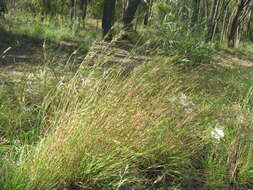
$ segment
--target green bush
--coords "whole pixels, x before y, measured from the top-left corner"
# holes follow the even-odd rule
[[[195,25],[194,28],[191,28],[186,24],[178,19],[175,15],[171,14],[165,14],[163,21],[153,34],[148,35],[147,40],[144,46],[145,51],[149,53],[154,53],[152,54],[160,53],[170,55],[176,54],[180,56],[177,63],[184,63],[185,66],[196,66],[202,64],[210,63],[212,59],[213,53],[212,48],[213,50],[212,44],[205,43],[205,39],[206,33],[204,27],[204,22]]]

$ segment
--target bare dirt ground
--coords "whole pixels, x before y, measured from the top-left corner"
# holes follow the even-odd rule
[[[215,52],[218,59],[217,63],[227,67],[232,67],[230,68],[237,67],[241,67],[248,68],[253,70],[253,52],[248,51],[244,50],[231,50],[228,49],[224,50]]]
[[[23,77],[29,75],[29,76],[39,68],[44,66],[46,64],[50,64],[56,66],[63,66],[69,61],[74,61],[76,65],[81,63],[85,57],[86,53],[82,50],[78,51],[73,54],[73,52],[79,45],[81,42],[80,40],[78,44],[75,40],[71,41],[60,41],[59,43],[51,42],[45,42],[44,40],[35,38],[29,36],[21,35],[16,35],[8,32],[0,28],[0,84],[11,81],[11,82],[18,81],[22,80]]]
[[[128,41],[118,41],[110,43],[109,43],[101,41],[95,43],[94,43],[84,60],[83,65],[93,66],[95,64],[99,64],[104,67],[113,67],[118,68],[122,70],[123,75],[127,75],[130,72],[136,67],[144,62],[151,60],[148,56],[144,56],[136,54],[134,50],[135,46]]]
[[[50,45],[54,47],[45,48],[45,42],[41,39],[34,38],[23,35],[14,35],[0,28],[0,84],[4,81],[9,80],[14,81],[17,79],[22,79],[23,74],[29,75],[35,71],[41,66],[50,62],[57,66],[65,64],[71,59],[76,61],[77,69],[79,64],[83,62],[84,65],[93,66],[95,62],[107,67],[118,67],[122,69],[124,74],[127,74],[137,66],[146,61],[150,60],[150,58],[146,56],[137,55],[134,51],[135,46],[127,41],[119,41],[111,43],[108,43],[100,41],[94,43],[87,55],[81,52],[73,54],[73,49],[78,45],[73,41],[62,41],[58,44]],[[251,68],[253,71],[253,52],[248,51],[223,49],[215,51],[215,63],[228,67],[238,67]]]

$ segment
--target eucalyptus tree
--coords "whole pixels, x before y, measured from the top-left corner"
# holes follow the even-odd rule
[[[71,9],[69,9],[70,15],[71,20],[77,19],[81,21],[83,25],[84,26],[85,26],[85,22],[87,14],[88,4],[92,1],[90,0],[69,0],[69,2],[68,3],[64,3],[64,0],[62,1],[63,7],[66,5]]]
[[[87,13],[87,9],[89,0],[80,0],[80,4],[81,14],[82,21],[84,26],[85,26],[85,21]]]
[[[146,9],[145,13],[144,20],[143,24],[146,26],[148,25],[150,17],[151,17],[152,9],[154,1],[155,0],[144,0]]]
[[[112,34],[108,32],[110,31],[114,21],[115,14],[115,10],[116,0],[104,0],[103,7],[103,11],[102,28],[102,35],[104,39],[110,41],[112,38]]]
[[[137,9],[141,1],[142,0],[128,0],[125,10],[123,14],[123,19],[124,29],[128,30],[132,28],[133,25],[132,21],[133,22],[135,15]]]
[[[242,25],[247,17],[251,12],[253,8],[253,1],[251,0],[238,0],[237,8],[236,9],[236,13],[232,20],[231,27],[229,32],[228,41],[228,47],[234,47],[238,46],[241,38],[242,28],[243,27]]]
[[[70,6],[70,17],[72,21],[76,16],[76,0],[70,0],[69,4]]]
[[[110,41],[112,38],[112,34],[110,31],[114,22],[115,16],[115,12],[116,0],[104,0],[103,6],[103,10],[102,29],[102,35],[104,39]],[[139,5],[141,1],[142,0],[128,0],[126,5],[125,6],[125,1],[121,2],[123,3],[123,29],[126,30],[131,30],[133,25],[133,21],[135,17],[135,14]]]
[[[224,6],[223,7],[224,1],[225,0],[214,0],[212,3],[211,9],[209,17],[208,26],[208,40],[213,40],[216,32],[217,26],[221,17],[222,10]]]
[[[5,0],[0,0],[0,16],[4,16],[4,15],[7,10],[6,4]]]
[[[44,15],[48,14],[52,14],[52,2],[49,0],[42,0],[42,7],[43,13]]]
[[[247,40],[252,39],[252,26],[253,18],[252,14],[253,8],[253,0],[172,0],[166,0],[162,1],[156,0],[160,4],[164,4],[170,8],[170,12],[165,13],[168,15],[173,15],[175,22],[183,24],[188,27],[189,32],[195,31],[195,27],[202,27],[202,31],[206,36],[206,42],[213,41],[218,41],[222,42],[227,41],[229,47],[236,47],[240,43],[241,39]]]

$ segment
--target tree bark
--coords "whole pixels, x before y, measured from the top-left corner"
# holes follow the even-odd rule
[[[252,12],[253,14],[253,9],[252,9],[249,14],[249,19],[247,25],[247,29],[246,34],[247,32],[247,38],[251,40],[252,41],[251,35],[253,32],[251,24],[252,25],[253,16]]]
[[[70,19],[72,20],[76,18],[77,14],[76,15],[77,11],[77,0],[70,0]]]
[[[115,8],[116,0],[104,0],[103,12],[102,27],[103,30],[102,35],[105,41],[111,41],[112,37],[112,33],[111,35],[110,31],[114,21],[115,12]]]
[[[219,0],[214,0],[213,3],[212,8],[211,17],[209,21],[208,36],[208,41],[212,41],[214,38],[214,37],[216,30],[218,22],[220,17],[219,15],[221,14],[221,10],[223,1]]]
[[[227,39],[227,31],[226,33],[229,21],[228,12],[228,7],[226,7],[224,11],[223,19],[222,24],[221,32],[220,37],[220,42],[222,42]]]
[[[147,9],[145,13],[144,20],[143,24],[146,26],[148,25],[150,17],[152,12],[153,0],[149,0],[147,3],[146,9],[147,7]]]
[[[141,0],[129,0],[126,8],[123,15],[123,20],[124,28],[125,30],[129,30],[132,29],[133,25],[133,23],[132,23],[134,19],[135,15],[137,9],[139,4],[140,4]]]
[[[75,6],[76,0],[70,0],[70,16],[71,20],[73,20],[75,16]]]
[[[0,16],[3,17],[4,17],[4,15],[7,11],[6,2],[4,0],[0,0]]]
[[[198,0],[193,0],[192,5],[193,6],[192,11],[193,9],[191,20],[191,27],[195,26],[196,24],[196,22],[197,24],[199,20],[199,16],[202,16],[198,13],[200,13],[200,1]]]
[[[84,27],[85,27],[85,23],[87,12],[88,0],[80,0],[81,14],[83,15],[81,15],[83,26]]]
[[[238,5],[238,6],[235,17],[233,19],[230,30],[228,40],[228,47],[232,48],[237,47],[240,41],[240,34],[241,24],[244,20],[246,16],[250,13],[251,7],[252,9],[253,4],[252,0],[239,0]]]
[[[45,16],[50,13],[51,13],[51,5],[49,0],[44,0],[42,1],[43,5],[42,5],[44,10],[43,11],[43,15]]]

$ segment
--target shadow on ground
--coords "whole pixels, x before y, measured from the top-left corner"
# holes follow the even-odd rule
[[[219,49],[216,51],[216,55],[219,61],[218,60],[218,64],[221,64],[228,67],[237,67],[249,69],[253,69],[253,52],[248,50],[244,50],[228,49]]]
[[[11,31],[6,30],[5,28],[0,26],[0,67],[5,67],[10,65],[23,64],[29,64],[40,65],[45,63],[45,52],[47,55],[47,61],[53,61],[58,60],[56,64],[62,64],[66,63],[70,56],[77,59],[77,63],[81,63],[85,56],[88,50],[81,50],[73,56],[72,54],[75,50],[80,49],[80,45],[82,45],[82,41],[77,42],[70,39],[66,41],[55,42],[55,41],[46,40],[46,52],[43,46],[45,41],[43,38],[30,36],[25,34],[16,34]]]
[[[253,56],[252,52],[244,50],[242,50],[244,51],[240,50],[232,51],[234,50],[225,49],[224,52],[229,55],[237,57],[240,59],[247,61],[253,62]]]
[[[31,63],[34,58],[39,58],[35,55],[42,49],[43,40],[25,35],[20,35],[14,34],[11,32],[5,30],[4,28],[0,27],[0,67],[6,66],[11,64],[26,63]]]

